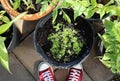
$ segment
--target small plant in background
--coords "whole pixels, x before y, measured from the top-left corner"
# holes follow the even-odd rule
[[[15,18],[14,20],[10,21],[10,19],[5,15],[6,11],[2,10],[0,12],[0,62],[5,69],[10,72],[8,60],[8,53],[5,45],[4,42],[6,39],[6,38],[1,35],[4,33],[10,28],[14,21],[15,21],[25,15],[27,13],[24,13]]]
[[[51,53],[54,57],[55,60],[60,61],[62,59],[65,61],[63,62],[68,62],[70,61],[70,57],[73,55],[78,55],[80,52],[83,45],[83,42],[76,36],[78,32],[74,29],[69,27],[66,27],[65,25],[58,23],[55,27],[54,25],[55,31],[55,33],[53,33],[48,36],[48,40],[52,42],[52,45],[53,43],[51,50],[50,48]]]

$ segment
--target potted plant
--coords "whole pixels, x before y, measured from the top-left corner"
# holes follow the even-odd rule
[[[3,6],[7,11],[8,13],[15,17],[17,16],[22,12],[26,12],[27,10],[28,14],[25,15],[21,18],[24,20],[35,20],[39,19],[43,17],[52,11],[53,9],[57,4],[58,0],[45,0],[47,1],[39,0],[0,0],[2,5],[3,5]]]
[[[13,26],[13,22],[20,18],[24,15],[26,14],[24,13],[17,17],[13,20],[12,21],[10,17],[2,7],[1,5],[0,8],[0,55],[1,59],[0,57],[0,62],[5,69],[10,72],[9,68],[8,59],[8,51],[12,50],[15,46],[17,42],[17,37],[18,33],[16,28]]]
[[[61,8],[63,9],[58,9],[58,11],[56,17],[55,16],[55,12],[53,12],[54,16],[54,18],[51,13],[39,21],[34,32],[34,44],[36,49],[43,59],[54,66],[60,68],[68,68],[78,63],[83,61],[89,54],[92,48],[93,44],[93,30],[89,23],[83,18],[79,16],[78,15],[74,21],[74,10],[72,9],[65,9]]]

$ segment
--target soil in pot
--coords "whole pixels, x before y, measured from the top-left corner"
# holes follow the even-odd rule
[[[67,9],[65,9],[65,11],[69,16],[71,19],[72,23],[70,24],[67,23],[62,17],[62,15],[60,15],[57,17],[56,24],[60,22],[64,24],[65,25],[67,26],[65,27],[69,27],[76,30],[79,33],[75,35],[79,38],[79,41],[80,39],[83,43],[83,46],[81,50],[78,55],[72,56],[68,56],[67,52],[63,58],[62,56],[62,59],[59,61],[58,61],[54,59],[52,54],[51,53],[50,49],[52,46],[53,45],[51,41],[48,40],[48,36],[52,33],[55,33],[55,29],[53,27],[52,21],[51,14],[46,17],[47,18],[48,16],[48,19],[44,19],[42,20],[46,20],[38,23],[35,33],[36,31],[35,35],[36,33],[35,37],[36,41],[35,39],[36,43],[37,41],[36,45],[41,46],[42,52],[43,50],[45,55],[43,55],[43,58],[47,60],[50,59],[48,62],[53,63],[53,66],[56,62],[56,65],[60,66],[61,65],[65,63],[66,64],[62,66],[71,65],[70,66],[71,66],[81,61],[81,59],[82,61],[84,57],[88,55],[92,47],[93,43],[93,33],[91,27],[90,29],[85,27],[90,26],[88,23],[84,23],[87,21],[83,19],[84,18],[78,17],[75,22],[73,19],[74,19],[73,16],[73,10]],[[64,60],[62,60],[66,57],[67,57],[71,60],[64,62]],[[86,32],[88,32],[91,34],[86,34]],[[70,63],[72,62],[72,64],[70,65],[69,63]],[[72,61],[77,61],[75,62]],[[42,23],[44,22],[44,24]],[[41,51],[40,53],[42,53]],[[39,47],[38,48],[39,50]]]

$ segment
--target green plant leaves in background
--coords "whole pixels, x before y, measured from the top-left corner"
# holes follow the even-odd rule
[[[106,20],[105,20],[104,24],[106,29],[106,31],[102,36],[103,43],[106,49],[105,53],[102,59],[101,58],[101,62],[107,66],[109,68],[110,68],[113,73],[117,73],[120,74],[120,22],[114,21],[114,22]]]

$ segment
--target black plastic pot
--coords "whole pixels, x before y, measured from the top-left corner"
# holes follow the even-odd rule
[[[15,49],[15,46],[19,44],[19,40],[21,35],[19,31],[15,26],[14,23],[10,28],[10,30],[9,28],[6,32],[1,35],[1,36],[6,37],[5,44],[6,47],[8,51],[11,51],[14,47]],[[6,11],[5,15],[11,20],[11,17],[10,16]],[[4,9],[0,4],[0,10],[4,10]]]
[[[45,41],[47,41],[47,36],[53,31],[50,29],[53,29],[52,20],[52,15],[50,14],[43,18],[39,21],[34,32],[34,38],[33,36],[34,42],[34,44],[37,51],[43,59],[45,61],[46,61],[52,65],[58,68],[68,68],[73,66],[74,65],[79,64],[77,63],[82,63],[88,56],[89,55],[92,48],[94,39],[93,34],[93,29],[89,23],[83,18],[79,16],[74,22],[73,18],[74,20],[73,15],[73,10],[71,9],[64,9],[64,11],[68,14],[72,21],[72,23],[76,23],[77,24],[76,27],[78,30],[82,30],[83,39],[85,40],[86,44],[84,45],[83,46],[81,51],[78,57],[70,62],[66,63],[56,61],[52,58],[50,58],[46,55],[48,54],[44,52],[44,50],[48,50],[50,49],[46,49],[48,44],[50,43]],[[58,16],[56,21],[58,21],[58,22],[63,20],[60,14],[59,16]],[[44,47],[42,46],[45,45]],[[38,36],[39,34],[39,38]]]

